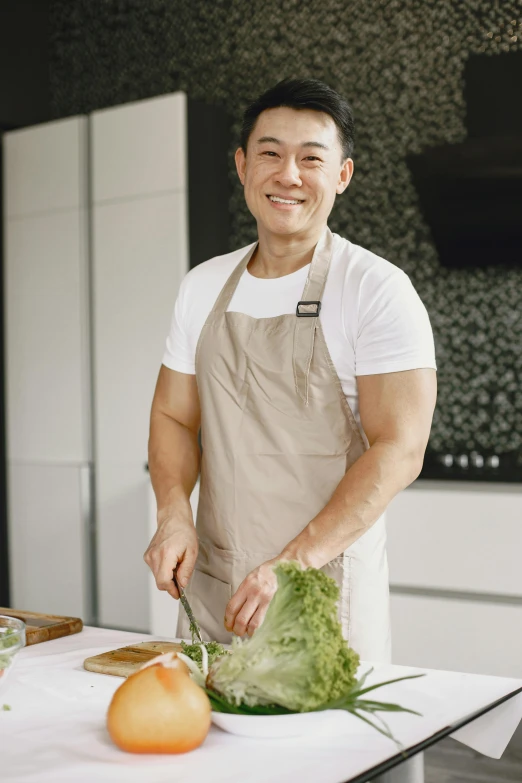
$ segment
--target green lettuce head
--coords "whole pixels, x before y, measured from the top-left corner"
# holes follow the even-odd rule
[[[234,638],[231,654],[218,658],[210,668],[208,686],[220,693],[233,705],[245,704],[250,706],[276,704],[293,711],[303,712],[312,710],[345,694],[355,685],[359,656],[346,644],[337,615],[339,589],[335,581],[319,570],[311,568],[303,570],[297,562],[279,562],[274,568],[278,583],[278,588],[269,606],[263,623],[248,640]]]

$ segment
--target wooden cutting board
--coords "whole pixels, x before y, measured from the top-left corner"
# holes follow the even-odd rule
[[[26,644],[27,646],[73,634],[80,632],[83,627],[82,619],[76,618],[29,612],[0,607],[0,615],[5,615],[22,620],[26,625]]]
[[[153,641],[151,642],[143,642],[114,650],[88,658],[84,662],[84,668],[89,671],[123,677],[127,677],[137,671],[142,665],[156,656],[168,652],[176,652],[181,651],[181,644],[173,642]]]

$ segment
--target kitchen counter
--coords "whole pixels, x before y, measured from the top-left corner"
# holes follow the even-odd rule
[[[136,755],[124,753],[113,745],[105,728],[105,714],[111,698],[122,679],[84,671],[84,658],[138,641],[159,637],[88,627],[78,634],[23,649],[0,694],[0,704],[9,703],[11,711],[0,711],[0,765],[2,782],[11,783],[139,783],[177,783],[257,781],[316,783],[366,782],[403,760],[394,744],[362,721],[349,722],[334,736],[320,736],[275,740],[239,738],[213,727],[201,748],[181,756]],[[488,756],[500,757],[522,717],[522,680],[430,670],[424,678],[388,686],[374,693],[376,699],[396,702],[421,712],[423,717],[390,713],[388,722],[393,732],[412,755],[449,734]],[[372,676],[374,682],[417,672],[414,668],[380,664]]]
[[[477,480],[453,479],[455,480],[427,478],[419,478],[407,487],[405,491],[414,490],[424,490],[477,493],[490,493],[511,494],[515,496],[522,496],[522,475],[521,480],[517,482],[489,482]]]

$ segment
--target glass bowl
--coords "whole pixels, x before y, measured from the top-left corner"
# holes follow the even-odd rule
[[[24,622],[16,618],[5,615],[0,615],[0,689],[5,682],[18,651],[24,647],[26,642],[26,626]]]

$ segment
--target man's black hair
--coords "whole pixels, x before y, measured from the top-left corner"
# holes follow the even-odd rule
[[[328,114],[336,123],[343,156],[343,160],[352,156],[354,147],[354,117],[350,106],[339,94],[324,83],[315,79],[284,79],[264,93],[248,106],[243,116],[240,144],[245,153],[249,139],[259,116],[264,110],[281,107],[287,107],[295,109],[310,109]]]

